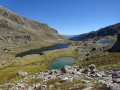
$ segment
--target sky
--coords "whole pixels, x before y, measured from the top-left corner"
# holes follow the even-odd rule
[[[46,23],[51,27],[57,30],[59,34],[66,35],[76,35],[86,33],[93,31],[95,31],[99,29],[110,25],[115,24],[120,22],[120,0],[0,0],[0,5],[20,15],[33,20],[41,22]]]

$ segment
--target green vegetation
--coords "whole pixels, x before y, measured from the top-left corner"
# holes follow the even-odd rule
[[[95,83],[94,88],[91,90],[107,90],[107,89],[106,85],[105,85],[101,83]]]
[[[47,83],[48,88],[51,84],[53,87],[49,90],[57,90],[61,89],[62,90],[76,90],[80,89],[80,90],[86,87],[82,81],[78,80],[73,80],[73,82],[60,82],[61,79],[60,78],[53,80],[49,80]]]
[[[97,54],[95,53],[90,56],[92,57],[89,57],[84,60],[83,59],[82,66],[87,66],[91,64],[94,64],[100,69],[104,68],[105,70],[109,70],[113,68],[119,68],[120,66],[120,53],[119,52],[117,53],[108,53],[102,52],[104,53]]]
[[[6,20],[4,19],[0,19],[0,27],[2,27],[6,25]]]
[[[71,57],[75,57],[77,56],[73,54],[73,50],[77,47],[76,46],[72,46],[64,49],[58,50],[53,50],[44,52],[44,54],[42,55],[29,55],[25,56],[22,58],[18,58],[6,59],[10,62],[8,62],[4,65],[0,65],[0,77],[4,77],[2,78],[0,78],[0,84],[8,82],[12,82],[16,81],[16,79],[18,80],[20,78],[24,78],[22,77],[17,76],[17,72],[19,71],[28,72],[28,76],[29,75],[35,74],[35,72],[45,72],[48,68],[48,64],[51,60],[55,60],[57,57],[66,56]],[[65,53],[67,52],[71,53],[69,54]]]

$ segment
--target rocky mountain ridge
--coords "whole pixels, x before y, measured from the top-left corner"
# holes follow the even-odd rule
[[[120,23],[116,23],[118,24],[111,25],[104,28],[98,29],[100,30],[89,32],[91,33],[81,34],[72,38],[69,39],[71,40],[78,41],[83,40],[94,39],[94,40],[98,39],[96,40],[110,36],[115,37],[116,37],[118,32],[120,29]]]
[[[9,46],[26,45],[28,44],[33,45],[48,43],[54,42],[62,40],[64,41],[64,38],[58,34],[58,32],[54,29],[50,27],[46,24],[31,20],[16,14],[12,12],[1,6],[0,7],[0,41],[1,45],[0,46],[8,46],[9,43]]]

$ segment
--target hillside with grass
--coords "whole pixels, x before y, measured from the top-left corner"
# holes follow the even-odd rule
[[[3,57],[9,56],[7,57],[11,57],[11,55],[7,54],[10,52],[15,53],[15,51],[23,49],[26,49],[29,47],[35,47],[53,44],[61,42],[64,42],[65,38],[58,34],[58,32],[54,29],[50,27],[46,24],[31,20],[21,16],[1,6],[0,7],[0,41],[1,45],[0,43],[0,48],[2,55],[6,55],[5,54],[7,55]],[[8,53],[4,53],[6,50]],[[23,51],[25,50],[21,50]]]

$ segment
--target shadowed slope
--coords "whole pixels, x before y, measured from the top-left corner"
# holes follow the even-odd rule
[[[114,45],[109,51],[112,52],[120,52],[120,31],[119,31],[117,39],[117,41]]]

